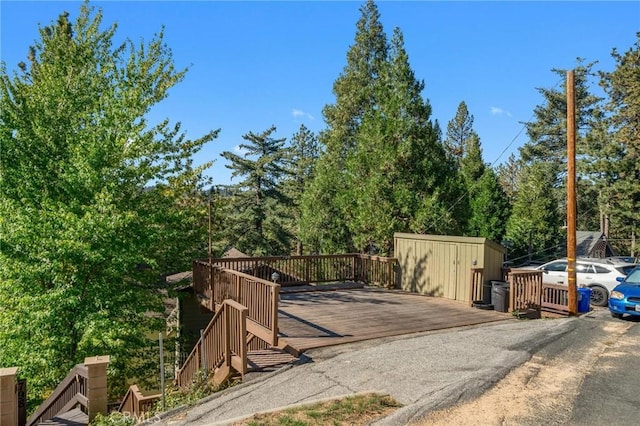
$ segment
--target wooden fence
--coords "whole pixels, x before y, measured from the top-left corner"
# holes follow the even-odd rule
[[[235,371],[243,375],[247,372],[247,359],[246,330],[248,308],[232,300],[225,300],[220,307],[187,358],[181,369],[176,372],[176,384],[181,387],[191,383],[197,372],[201,370],[214,372],[214,381],[221,384]]]
[[[395,288],[397,285],[397,273],[398,258],[393,258],[358,254],[355,260],[356,267],[355,280],[363,282],[370,285],[388,288]]]
[[[507,279],[510,283],[510,311],[516,311],[533,309],[561,314],[568,315],[568,287],[564,285],[551,284],[543,283],[543,275],[542,271],[525,270],[510,270],[506,275]]]

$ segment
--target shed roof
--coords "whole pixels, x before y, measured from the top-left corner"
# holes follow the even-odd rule
[[[420,234],[406,233],[395,233],[393,238],[403,238],[424,240],[456,243],[475,244],[480,244],[488,246],[495,250],[505,253],[506,249],[499,244],[486,238],[478,237],[453,236],[449,235]]]

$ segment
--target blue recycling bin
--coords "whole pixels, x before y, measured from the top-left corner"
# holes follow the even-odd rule
[[[578,313],[584,313],[589,312],[590,308],[590,299],[592,291],[590,288],[582,287],[578,287]]]

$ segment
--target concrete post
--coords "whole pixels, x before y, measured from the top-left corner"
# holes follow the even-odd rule
[[[13,367],[9,368],[0,368],[0,426],[17,426],[18,422],[18,402],[16,388],[16,376],[18,369],[17,367]]]
[[[87,382],[87,389],[88,411],[89,421],[92,421],[98,413],[107,414],[107,404],[108,400],[107,385],[107,368],[110,358],[109,356],[97,356],[85,358],[84,364],[87,368],[88,377]]]

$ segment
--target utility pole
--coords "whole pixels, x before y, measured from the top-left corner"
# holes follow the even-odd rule
[[[574,71],[572,70],[567,72],[567,161],[568,165],[567,178],[567,237],[568,305],[569,315],[573,316],[577,315],[576,257],[576,188],[575,148],[576,140],[576,123],[575,92]]]

